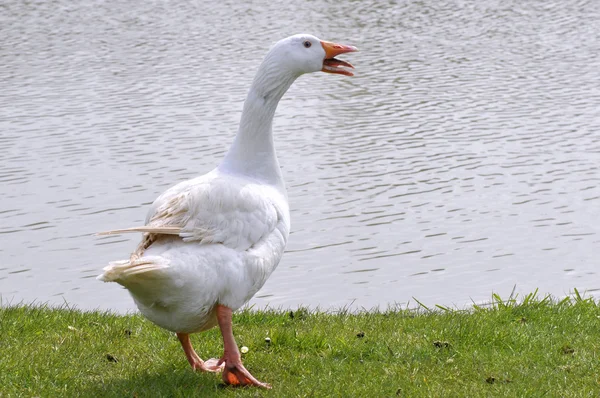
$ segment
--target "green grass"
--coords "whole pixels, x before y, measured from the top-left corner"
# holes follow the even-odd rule
[[[487,308],[476,307],[470,311],[456,311],[439,307],[434,311],[421,307],[420,311],[396,310],[355,314],[345,313],[331,314],[297,310],[293,317],[282,311],[242,311],[234,316],[234,331],[238,344],[250,348],[243,358],[247,368],[260,380],[272,383],[273,390],[224,387],[218,375],[193,373],[174,335],[151,324],[140,316],[23,306],[0,308],[0,396],[167,397],[212,396],[331,397],[544,397],[598,397],[600,393],[600,306],[592,300],[576,296],[565,300],[539,299],[533,294],[519,300],[502,301],[495,296],[493,305]],[[194,345],[201,358],[218,357],[222,349],[219,331],[213,330],[193,336]]]

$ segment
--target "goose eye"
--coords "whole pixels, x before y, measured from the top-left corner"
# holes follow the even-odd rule
[[[305,48],[307,48],[311,47],[312,43],[309,41],[305,41],[303,44]]]

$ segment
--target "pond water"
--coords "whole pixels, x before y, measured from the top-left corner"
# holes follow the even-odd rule
[[[3,304],[36,302],[125,311],[135,309],[126,291],[115,284],[104,284],[94,279],[109,261],[126,258],[139,240],[137,235],[98,237],[95,232],[141,224],[154,197],[175,183],[209,171],[218,163],[234,137],[244,98],[259,61],[273,42],[291,34],[308,31],[324,39],[358,46],[362,51],[345,57],[358,68],[354,78],[319,73],[300,78],[280,103],[274,124],[276,144],[291,202],[292,231],[286,253],[276,272],[251,302],[258,307],[270,307],[371,308],[418,301],[459,307],[489,299],[493,291],[506,297],[513,289],[524,294],[537,289],[561,297],[576,288],[593,295],[599,292],[598,255],[600,233],[600,1],[352,1],[264,2],[263,6],[226,0],[212,3],[180,1],[55,2],[3,2],[0,6],[0,289]]]

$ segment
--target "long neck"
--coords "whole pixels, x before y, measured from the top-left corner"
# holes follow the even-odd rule
[[[231,173],[252,177],[278,187],[281,191],[285,191],[284,185],[274,146],[272,130],[272,123],[275,111],[281,98],[298,76],[279,73],[271,66],[266,58],[256,75],[245,102],[238,131],[235,140],[218,168]]]

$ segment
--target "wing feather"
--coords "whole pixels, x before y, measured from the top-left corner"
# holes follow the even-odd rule
[[[159,227],[143,226],[139,226],[141,227],[136,227],[99,232],[95,235],[102,236],[118,234],[138,232],[150,233],[170,235],[179,235],[181,231],[181,227]]]
[[[201,244],[218,243],[239,250],[247,250],[273,231],[284,212],[277,205],[280,194],[272,187],[254,183],[231,176],[214,176],[209,174],[177,185],[164,192],[153,204],[149,212],[145,226],[103,232],[102,235],[131,232],[143,232],[145,236],[133,256],[139,256],[162,235],[179,235],[185,242],[197,242]]]

